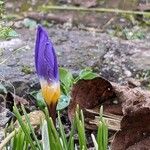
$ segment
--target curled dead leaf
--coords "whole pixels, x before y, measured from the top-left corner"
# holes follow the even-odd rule
[[[74,86],[72,92],[72,99],[68,109],[69,120],[73,118],[77,103],[83,111],[85,115],[85,123],[86,127],[92,129],[96,129],[96,125],[98,125],[99,119],[98,117],[99,113],[99,106],[103,103],[104,109],[104,117],[107,122],[109,129],[119,131],[115,135],[111,145],[112,150],[139,150],[143,149],[148,150],[150,146],[150,117],[149,119],[150,111],[150,92],[135,86],[130,87],[128,86],[122,86],[115,83],[111,83],[106,80],[99,77],[92,80],[87,81],[81,80],[76,84]],[[114,104],[107,103],[115,94],[117,101],[116,105]],[[112,116],[116,114],[118,116]]]
[[[145,90],[143,90],[140,88],[130,88],[127,86],[122,86],[118,84],[114,83],[112,83],[113,88],[117,98],[122,105],[122,110],[124,115],[129,114],[138,110],[141,108],[150,107],[150,92]]]
[[[127,86],[121,86],[117,84],[113,83],[113,87],[117,97],[122,103],[122,109],[124,116],[121,122],[121,130],[117,132],[113,141],[111,145],[112,150],[140,150],[142,149],[147,150],[149,149],[150,137],[150,117],[149,119],[150,111],[150,93],[149,91],[145,91],[140,88],[132,88],[132,89]]]
[[[73,87],[71,95],[71,100],[70,104],[68,108],[68,114],[70,121],[73,119],[74,114],[77,104],[84,112],[84,109],[91,109],[95,107],[100,105],[101,104],[106,101],[109,101],[112,96],[113,98],[114,94],[113,89],[111,83],[105,79],[101,77],[96,77],[96,78],[89,80],[79,80]],[[90,115],[88,114],[87,114],[88,116]],[[86,114],[85,115],[86,117]]]

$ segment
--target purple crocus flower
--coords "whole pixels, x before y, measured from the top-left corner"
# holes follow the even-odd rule
[[[48,36],[48,34],[43,27],[39,25],[37,29],[36,41],[35,50],[35,64],[37,73],[40,80],[41,88],[43,97],[48,106],[50,114],[54,121],[56,110],[56,108],[57,102],[60,96],[60,88],[59,77],[58,68],[57,59],[53,45]]]

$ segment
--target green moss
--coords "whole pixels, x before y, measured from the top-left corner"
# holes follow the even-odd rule
[[[1,26],[0,27],[0,39],[6,39],[6,40],[10,39],[14,37],[17,37],[18,35],[16,32],[16,31],[9,27]]]
[[[33,71],[30,66],[24,65],[23,64],[22,69],[21,71],[26,74],[30,74],[34,72]]]

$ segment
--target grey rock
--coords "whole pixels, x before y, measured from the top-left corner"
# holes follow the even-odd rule
[[[150,47],[149,40],[128,41],[119,39],[119,38],[112,37],[104,33],[94,33],[81,30],[75,28],[71,30],[67,30],[62,27],[54,26],[48,29],[49,35],[53,41],[56,52],[58,56],[59,66],[65,67],[69,69],[74,73],[75,73],[86,67],[91,67],[97,72],[101,75],[109,80],[117,82],[121,82],[125,81],[129,77],[135,77],[137,73],[150,69]],[[34,47],[35,35],[36,31],[27,29],[18,29],[17,33],[20,33],[21,37],[20,41],[24,42],[24,47],[19,51],[18,51],[10,58],[5,63],[0,65],[0,74],[4,76],[6,80],[13,82],[16,87],[17,91],[19,94],[28,92],[28,88],[31,88],[31,85],[38,83],[38,79],[35,73],[34,60]],[[23,65],[29,66],[34,72],[30,74],[25,74],[22,70]],[[6,44],[5,52],[9,52],[9,48]],[[17,47],[14,45],[14,49]]]

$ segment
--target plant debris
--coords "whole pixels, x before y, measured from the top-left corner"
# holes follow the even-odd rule
[[[105,79],[101,77],[96,77],[96,78],[89,80],[79,80],[73,87],[72,92],[71,96],[72,95],[70,104],[68,108],[68,115],[70,120],[72,120],[74,115],[75,110],[77,105],[77,103],[82,110],[86,109],[91,109],[107,101],[112,97],[114,96],[114,94],[112,86],[110,82]]]
[[[70,121],[73,118],[75,109],[74,107],[78,104],[80,108],[84,110],[85,118],[85,124],[86,128],[94,130],[98,128],[97,127],[99,122],[99,108],[102,103],[104,107],[104,112],[103,117],[104,117],[109,129],[117,132],[113,138],[111,146],[112,150],[130,150],[137,149],[135,150],[147,149],[149,148],[150,138],[150,118],[148,117],[150,114],[150,92],[145,90],[140,89],[139,84],[132,85],[130,84],[122,86],[116,83],[112,83],[100,77],[90,80],[80,80],[73,86],[71,102],[68,109],[68,114]],[[112,97],[116,96],[115,103]]]
[[[148,117],[150,114],[150,92],[148,91],[144,91],[140,88],[134,88],[132,89],[127,86],[121,86],[117,84],[113,84],[113,87],[117,97],[122,103],[122,110],[124,115],[122,120],[121,123],[121,130],[117,132],[111,146],[112,148],[112,150],[131,150],[135,149],[138,150],[145,149],[149,149],[150,145],[150,125],[149,127],[150,122],[150,118]]]

